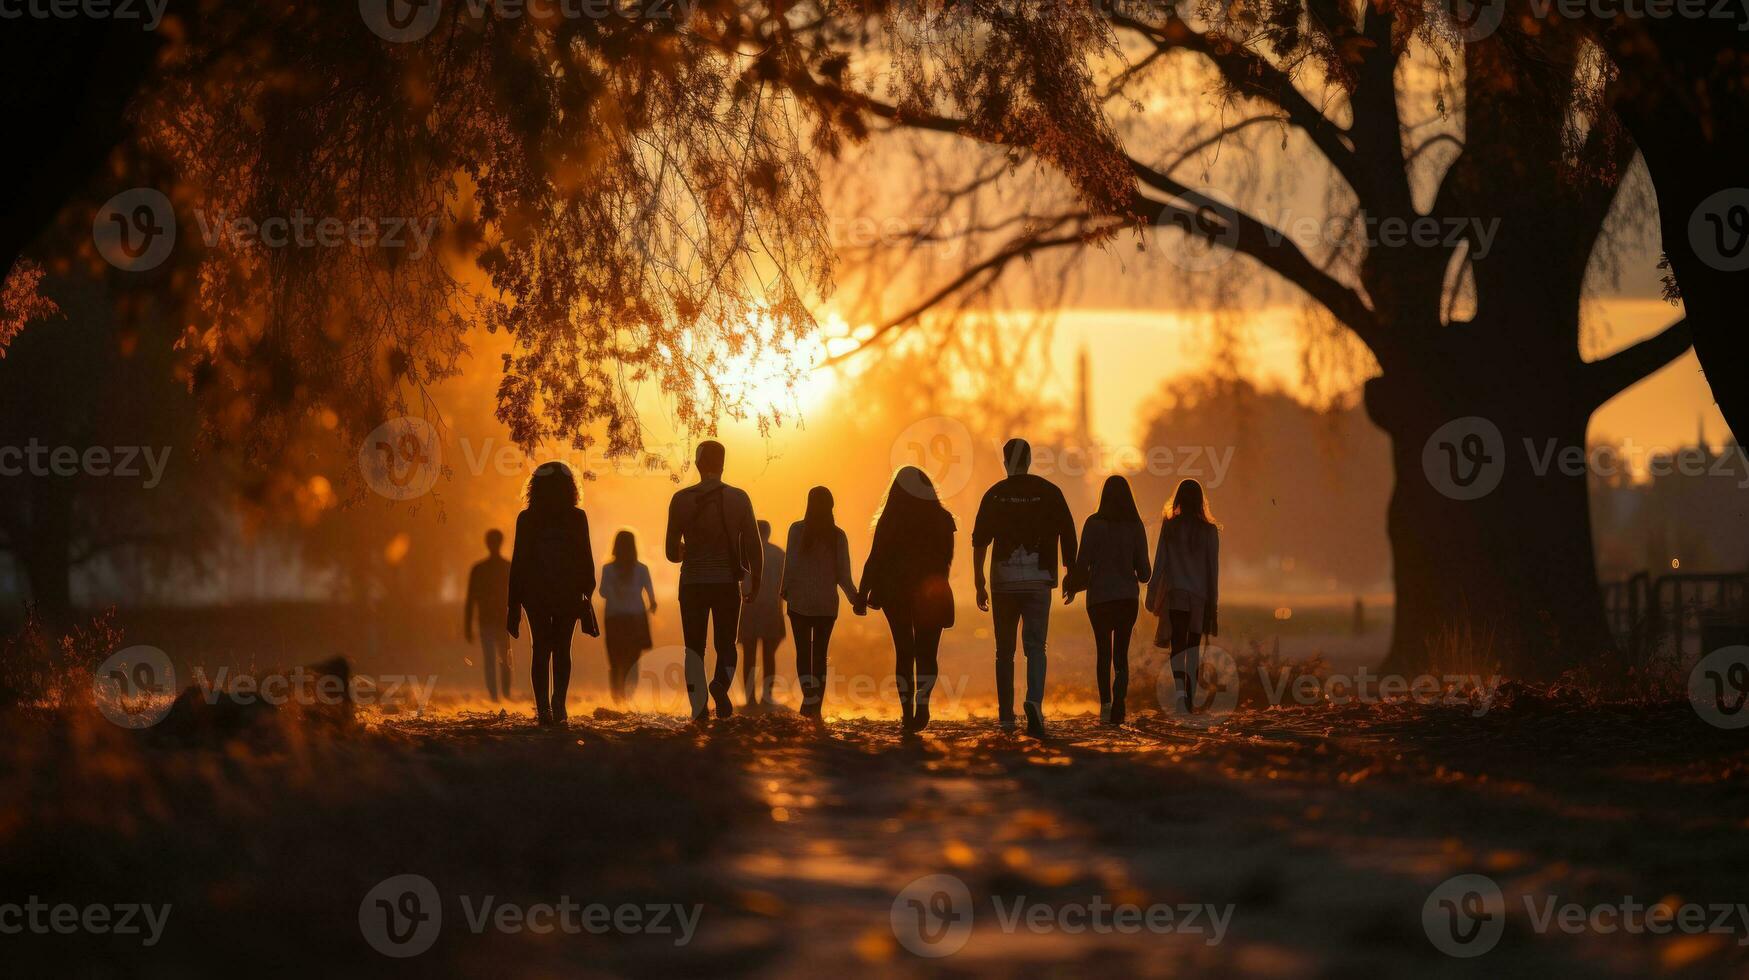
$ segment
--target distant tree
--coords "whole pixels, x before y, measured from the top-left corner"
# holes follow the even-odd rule
[[[1166,385],[1146,427],[1142,445],[1178,451],[1183,447],[1195,447],[1198,456],[1174,456],[1176,469],[1160,466],[1136,477],[1138,499],[1152,523],[1181,479],[1189,475],[1203,481],[1223,526],[1222,559],[1257,568],[1287,559],[1298,576],[1313,580],[1334,579],[1341,590],[1361,591],[1390,576],[1390,552],[1378,519],[1390,497],[1390,442],[1370,424],[1354,398],[1321,412],[1280,391],[1261,390],[1251,382],[1214,377],[1185,379]],[[1228,454],[1220,472],[1207,453]]]

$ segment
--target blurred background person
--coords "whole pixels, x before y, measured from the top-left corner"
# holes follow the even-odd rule
[[[489,554],[470,569],[464,608],[464,638],[471,643],[474,639],[473,632],[477,621],[485,682],[489,698],[495,701],[510,697],[512,665],[509,647],[509,635],[505,630],[511,563],[501,556],[504,535],[500,529],[487,530],[484,541]]]
[[[636,537],[631,530],[621,530],[615,535],[611,560],[602,567],[600,578],[600,594],[603,600],[603,634],[608,663],[609,693],[616,704],[634,697],[637,681],[637,665],[641,655],[653,647],[649,618],[658,608],[649,568],[637,559]]]
[[[746,705],[772,707],[776,652],[786,635],[781,597],[781,582],[784,570],[785,551],[770,540],[771,526],[767,520],[757,520],[757,527],[763,555],[764,576],[757,591],[752,594],[740,617],[739,638],[743,649],[742,678]],[[759,695],[755,698],[754,675],[756,666],[762,670],[763,677]]]

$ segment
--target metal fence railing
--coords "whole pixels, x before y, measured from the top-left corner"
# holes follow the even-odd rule
[[[1681,665],[1722,646],[1749,642],[1749,573],[1672,573],[1655,577],[1642,571],[1620,582],[1605,583],[1605,604],[1609,625],[1623,651],[1639,663],[1669,660]]]

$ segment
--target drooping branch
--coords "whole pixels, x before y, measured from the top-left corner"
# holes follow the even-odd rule
[[[884,339],[895,331],[910,325],[955,295],[970,288],[983,288],[994,282],[1010,264],[1018,260],[1028,260],[1038,253],[1059,248],[1089,244],[1111,234],[1117,226],[1110,225],[1078,233],[1048,237],[1027,237],[1010,243],[1002,249],[967,268],[959,275],[895,317],[877,326],[867,338],[855,347],[825,359],[819,366],[824,367],[841,363]]]
[[[1294,84],[1289,75],[1254,52],[1222,36],[1195,31],[1173,14],[1161,25],[1149,24],[1125,14],[1110,14],[1111,23],[1144,37],[1160,51],[1182,50],[1201,55],[1208,60],[1235,91],[1279,107],[1289,121],[1303,132],[1357,194],[1365,198],[1371,183],[1356,156],[1350,135],[1308,100]]]

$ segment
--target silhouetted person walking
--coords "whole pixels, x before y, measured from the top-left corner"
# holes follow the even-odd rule
[[[694,458],[700,481],[675,493],[670,506],[666,539],[667,559],[680,564],[679,601],[687,660],[687,685],[694,721],[707,720],[712,699],[720,718],[733,715],[729,692],[735,674],[737,626],[745,579],[748,599],[757,594],[762,581],[763,555],[751,502],[745,492],[722,482],[726,452],[721,443],[706,440],[698,445]],[[716,667],[708,686],[710,701],[706,697],[704,655],[707,632],[716,653]]]
[[[1181,712],[1189,715],[1195,709],[1195,690],[1200,669],[1202,636],[1218,634],[1219,526],[1215,521],[1200,483],[1192,478],[1182,480],[1164,511],[1146,608],[1160,617],[1155,638],[1156,647],[1169,649]]]
[[[1096,675],[1103,722],[1120,726],[1125,720],[1125,701],[1128,689],[1128,652],[1139,609],[1140,585],[1149,581],[1150,569],[1147,535],[1127,479],[1114,474],[1105,481],[1098,511],[1084,522],[1077,556],[1064,587],[1065,605],[1080,591],[1085,591],[1088,616],[1094,632],[1096,651]]]
[[[634,696],[637,682],[637,664],[642,654],[653,647],[648,616],[656,611],[657,604],[649,568],[638,560],[635,535],[629,530],[621,530],[615,536],[612,560],[601,567],[600,592],[604,604],[603,633],[609,668],[609,693],[617,704]]]
[[[788,530],[780,593],[785,602],[796,645],[797,679],[802,695],[801,715],[817,720],[822,718],[824,685],[828,675],[827,658],[830,637],[839,612],[839,590],[852,602],[855,615],[866,614],[852,572],[847,535],[835,523],[833,498],[828,488],[818,485],[809,491],[804,519],[793,523]]]
[[[938,652],[942,631],[954,625],[954,600],[948,578],[953,552],[954,518],[940,503],[935,488],[923,470],[909,465],[898,470],[875,517],[873,544],[863,570],[859,593],[862,605],[884,611],[895,646],[895,666],[903,730],[908,733],[926,729],[930,719],[929,700],[938,675]]]
[[[742,677],[746,704],[751,706],[757,703],[768,708],[772,705],[775,676],[776,652],[785,637],[784,614],[781,598],[781,583],[785,568],[785,551],[770,541],[771,527],[768,521],[758,520],[757,525],[763,556],[764,572],[760,588],[751,597],[742,612],[739,629],[739,638],[743,648]],[[754,689],[754,673],[757,660],[763,671],[763,683],[756,703]]]
[[[1013,668],[1018,626],[1027,662],[1027,686],[1024,704],[1028,733],[1039,738],[1045,734],[1042,703],[1046,678],[1046,650],[1051,594],[1058,582],[1059,554],[1063,566],[1071,566],[1076,558],[1076,535],[1071,514],[1060,490],[1046,479],[1030,474],[1031,447],[1024,439],[1010,439],[1002,449],[1007,477],[987,490],[979,506],[972,535],[976,596],[979,610],[992,610],[992,596],[986,589],[984,566],[986,551],[992,551],[990,589],[994,592],[993,615],[995,633],[999,723],[1005,728],[1014,728]]]
[[[563,723],[567,719],[566,698],[571,667],[570,650],[573,633],[580,619],[592,624],[591,596],[597,584],[586,514],[579,506],[580,495],[573,473],[566,464],[554,461],[542,464],[531,477],[526,488],[527,507],[517,518],[511,564],[506,629],[512,637],[518,636],[521,612],[528,612],[531,634],[532,681],[539,724]],[[550,698],[548,674],[551,667]]]
[[[511,660],[508,635],[504,628],[508,602],[510,563],[501,556],[504,536],[499,529],[491,529],[484,534],[488,556],[471,567],[464,607],[464,638],[471,643],[476,622],[478,626],[484,675],[488,695],[495,701],[511,696]]]

